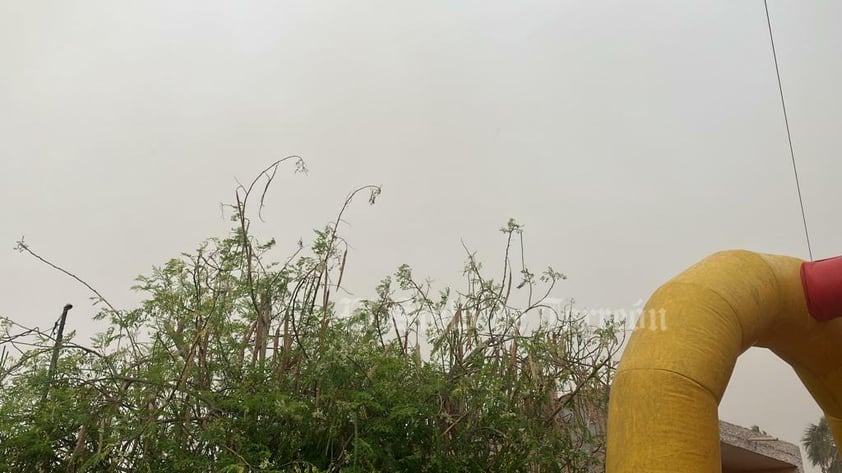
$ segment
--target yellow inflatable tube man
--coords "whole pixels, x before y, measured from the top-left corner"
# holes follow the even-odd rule
[[[611,391],[608,422],[607,473],[708,473],[721,471],[717,411],[738,356],[752,346],[766,347],[791,365],[824,412],[838,444],[842,446],[842,321],[830,320],[842,315],[842,257],[809,263],[795,258],[742,251],[726,251],[708,257],[660,287],[649,300],[642,317],[655,316],[635,330],[622,357]]]

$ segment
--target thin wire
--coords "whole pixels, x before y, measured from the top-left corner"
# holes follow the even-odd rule
[[[767,0],[764,0],[764,5],[772,51],[773,55],[777,80],[785,123],[786,131],[795,181],[800,207],[805,236],[809,255],[811,262],[813,259],[813,254],[804,205],[794,151],[792,141],[786,106],[784,97],[778,61],[772,30]]]

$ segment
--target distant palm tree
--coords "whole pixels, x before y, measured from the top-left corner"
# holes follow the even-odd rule
[[[808,458],[812,465],[821,468],[822,473],[842,473],[842,461],[831,431],[825,417],[821,417],[818,424],[810,424],[805,430],[801,440],[802,444],[806,451]]]

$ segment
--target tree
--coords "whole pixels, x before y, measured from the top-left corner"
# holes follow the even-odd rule
[[[91,288],[107,328],[87,346],[74,341],[72,332],[58,345],[51,334],[5,319],[0,324],[0,471],[193,471],[224,472],[517,471],[583,473],[601,469],[604,449],[603,421],[621,326],[610,319],[597,326],[587,325],[584,314],[555,308],[546,298],[564,276],[550,268],[535,275],[522,259],[523,228],[512,220],[503,229],[505,252],[500,280],[491,279],[474,253],[467,252],[464,290],[432,289],[430,281],[418,281],[407,264],[378,284],[375,297],[346,314],[339,310],[334,296],[341,291],[349,254],[338,228],[354,197],[365,192],[373,204],[380,187],[365,186],[350,193],[335,220],[316,232],[309,246],[301,242],[287,258],[276,258],[276,240],[260,241],[253,235],[250,215],[261,214],[266,193],[282,160],[265,169],[250,185],[238,187],[231,207],[234,228],[224,238],[212,238],[138,278],[135,289],[145,296],[138,308],[119,310],[86,283],[19,243],[19,248]],[[56,346],[61,349],[53,375],[46,369]]]
[[[802,444],[812,465],[821,468],[822,473],[842,473],[842,461],[830,428],[825,417],[822,417],[817,424],[811,424],[806,428],[802,437]]]

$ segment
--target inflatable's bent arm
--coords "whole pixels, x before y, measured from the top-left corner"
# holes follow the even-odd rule
[[[641,323],[631,336],[618,368],[609,403],[607,461],[607,473],[681,472],[686,473],[718,472],[721,468],[717,410],[738,356],[753,345],[767,347],[792,366],[825,413],[838,444],[842,444],[842,320],[827,320],[842,315],[842,260],[808,263],[795,258],[742,251],[728,251],[712,255],[660,287],[647,303]]]

